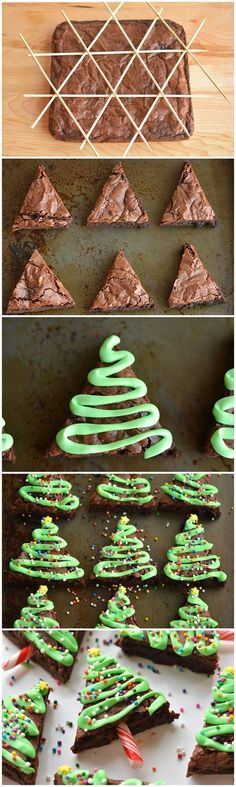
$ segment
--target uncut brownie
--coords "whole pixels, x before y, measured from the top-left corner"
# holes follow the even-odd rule
[[[188,131],[186,132],[162,97],[158,101],[141,130],[148,140],[179,140],[186,138],[193,133],[194,127],[192,104],[190,90],[188,55],[185,54],[169,81],[167,92],[179,96],[169,100]],[[122,20],[121,25],[135,46],[139,46],[146,33],[142,48],[158,50],[179,50],[142,55],[143,59],[159,85],[163,86],[180,57],[179,51],[181,46],[175,34],[186,44],[185,32],[182,26],[170,20],[166,20],[170,30],[158,19],[150,34],[148,32],[151,22],[146,20]],[[66,99],[66,103],[85,132],[89,132],[105,103],[106,98],[94,98],[95,93],[110,95],[109,87],[88,54],[66,83],[66,92],[70,94],[93,93],[93,98],[82,97]],[[158,93],[158,88],[139,60],[136,57],[119,86],[119,93],[130,94],[135,97],[124,99],[125,105],[136,124],[140,125]],[[77,36],[68,23],[64,22],[55,28],[52,39],[52,51],[58,54],[52,58],[51,77],[53,83],[57,89],[70,73],[78,60],[78,55],[71,55],[60,57],[60,53],[83,51],[83,47]],[[90,138],[96,142],[112,142],[129,140],[135,133],[135,128],[116,99],[112,98],[106,109],[91,133]],[[59,100],[55,98],[49,110],[49,130],[58,140],[79,140],[83,138],[77,126]],[[110,21],[104,32],[99,36],[91,51],[133,51],[115,21]],[[114,88],[130,59],[129,54],[104,55],[99,60],[102,70]],[[105,24],[101,21],[73,21],[72,24],[88,47]],[[153,94],[153,98],[137,98],[136,93]]]
[[[196,745],[188,765],[187,776],[207,774],[225,774],[234,772],[234,668],[230,666],[225,668],[220,673],[216,685],[212,690],[212,701],[205,714],[203,727],[196,735]]]
[[[41,517],[50,514],[55,520],[64,519],[70,519],[74,516],[79,505],[79,497],[70,493],[72,487],[71,483],[67,480],[63,474],[35,473],[29,473],[26,477],[22,477],[22,485],[20,486],[15,500],[12,509],[14,515],[22,514],[31,516],[32,514]]]
[[[43,732],[45,716],[47,711],[47,702],[50,691],[48,684],[44,681],[41,681],[26,692],[19,695],[8,695],[3,702],[2,749],[2,771],[3,775],[10,779],[11,784],[16,782],[20,784],[32,785],[36,783],[39,760],[38,756]]]
[[[109,779],[106,771],[102,769],[95,769],[92,771],[77,769],[73,770],[70,766],[59,766],[59,767],[54,777],[54,784],[63,785],[72,784],[83,785],[87,784],[92,785],[127,785],[133,783],[136,785],[147,785],[151,784],[138,779],[131,783],[130,778],[121,782],[116,780]],[[159,785],[165,783],[159,780],[157,781],[152,781],[152,785]]]
[[[122,631],[122,635],[116,644],[129,656],[146,658],[155,663],[169,665],[171,666],[176,665],[187,668],[193,672],[202,673],[209,675],[214,673],[218,666],[218,657],[219,639],[216,633],[203,630],[184,630],[184,621],[183,624],[183,631],[153,630],[145,631],[141,629]]]
[[[113,509],[122,509],[123,512],[132,509],[133,511],[146,512],[156,509],[157,503],[156,495],[152,493],[150,483],[148,479],[140,475],[134,474],[110,474],[101,476],[96,487],[92,493],[89,503],[91,508]]]

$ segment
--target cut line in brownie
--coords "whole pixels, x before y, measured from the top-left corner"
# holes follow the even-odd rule
[[[131,227],[136,226],[141,227],[148,225],[148,216],[130,185],[129,181],[121,163],[117,163],[114,167],[111,174],[106,181],[98,198],[92,210],[87,219],[87,225],[105,225],[110,226],[115,225]]]
[[[157,20],[149,34],[151,20],[120,20],[120,24],[136,48],[147,34],[142,48],[158,50],[158,54],[142,54],[143,59],[161,88],[174,69],[166,90],[175,96],[169,100],[186,129],[186,132],[168,105],[165,99],[161,96],[143,126],[142,131],[146,139],[163,141],[187,139],[193,132],[194,126],[190,84],[188,55],[186,52],[176,68],[179,59],[181,46],[175,35],[186,45],[186,35],[182,26],[170,20],[166,20],[172,31],[166,28],[161,20]],[[76,33],[71,28],[67,21],[55,27],[52,39],[52,51],[58,55],[52,58],[51,71],[51,80],[58,90],[67,76],[66,90],[67,94],[92,94],[93,98],[80,97],[66,98],[65,101],[84,131],[88,133],[104,106],[107,98],[95,98],[96,94],[110,95],[109,86],[87,54],[71,77],[68,76],[79,58],[73,52],[83,51],[83,46]],[[140,61],[136,57],[119,85],[119,94],[130,94],[128,98],[122,98],[128,111],[138,126],[142,123],[157,94],[157,86]],[[118,27],[115,21],[111,20],[90,51],[115,51],[114,55],[103,54],[99,61],[100,66],[111,85],[115,87],[132,56],[133,51],[124,34]],[[90,134],[90,139],[94,142],[121,142],[130,140],[135,133],[136,129],[116,99],[112,97],[107,107]],[[83,139],[79,129],[59,100],[55,98],[49,110],[49,130],[56,139],[76,141]],[[105,24],[101,21],[72,21],[73,26],[88,47]],[[130,50],[130,54],[117,54],[119,50]],[[65,57],[59,57],[62,52],[73,53]],[[153,98],[145,98],[145,94],[153,94]],[[138,98],[137,94],[144,94],[144,98]],[[163,49],[178,51],[163,52]]]
[[[185,242],[183,246],[183,251],[179,267],[177,276],[175,280],[168,300],[168,304],[170,308],[174,308],[181,309],[186,307],[203,305],[208,306],[218,303],[225,302],[225,298],[223,293],[202,262],[193,245],[189,243]]]
[[[72,221],[72,217],[62,201],[61,198],[52,184],[43,166],[39,164],[34,178],[25,197],[19,212],[16,217],[12,228],[13,232],[28,229],[53,229],[68,227]]]
[[[217,223],[217,219],[215,213],[208,200],[190,162],[186,161],[183,168],[178,184],[164,213],[160,223],[161,227],[191,226],[202,227],[206,225],[215,227]]]
[[[52,269],[47,264],[36,248],[32,254],[25,267],[23,272],[14,289],[9,300],[6,313],[8,314],[31,313],[39,312],[51,309],[61,309],[75,306],[75,301]]]
[[[154,305],[153,299],[143,287],[138,276],[128,261],[122,249],[116,256],[107,274],[103,285],[97,294],[90,308],[90,312],[112,312],[125,310],[144,309],[150,310]]]

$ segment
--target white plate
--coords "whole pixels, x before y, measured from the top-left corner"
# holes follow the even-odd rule
[[[83,752],[77,759],[70,750],[75,736],[77,715],[80,707],[77,697],[83,685],[82,677],[86,666],[86,648],[100,644],[102,651],[109,649],[123,665],[130,665],[131,659],[126,656],[114,644],[115,632],[92,631],[85,633],[81,651],[69,682],[63,686],[59,685],[47,672],[32,662],[27,666],[20,666],[13,671],[3,673],[3,697],[10,693],[15,694],[21,693],[29,688],[41,678],[48,681],[53,690],[51,694],[51,703],[47,712],[44,730],[46,741],[40,756],[37,784],[53,784],[54,773],[60,765],[69,765],[74,768],[79,759],[80,766],[92,770],[96,768],[105,768],[110,778],[119,779],[137,776],[151,783],[153,779],[163,779],[167,785],[224,785],[233,784],[233,776],[205,776],[203,782],[199,776],[186,779],[187,764],[195,745],[195,735],[202,725],[204,711],[211,701],[211,690],[216,681],[215,677],[193,673],[186,669],[157,665],[151,665],[149,661],[132,658],[134,672],[140,672],[146,676],[153,688],[161,691],[168,697],[171,707],[178,713],[182,707],[179,719],[170,725],[165,725],[140,734],[135,737],[144,758],[144,766],[136,772],[131,769],[128,761],[118,740],[107,746]],[[220,668],[233,665],[233,642],[221,643],[220,654]],[[3,659],[16,651],[16,647],[3,636]],[[177,759],[177,747],[185,748],[186,756],[181,760]],[[53,746],[57,748],[57,741],[62,741],[61,755],[52,753]],[[61,725],[65,728],[65,734],[55,729]],[[57,710],[53,709],[53,700],[58,700]],[[73,729],[66,725],[66,721],[73,721]],[[2,783],[8,785],[12,782],[5,778]],[[12,674],[15,679],[12,683]],[[152,767],[156,768],[155,774]]]

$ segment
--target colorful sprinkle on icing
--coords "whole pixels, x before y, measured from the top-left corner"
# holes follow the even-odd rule
[[[141,507],[153,500],[153,496],[151,493],[151,488],[149,480],[143,477],[135,477],[127,478],[114,474],[109,474],[107,477],[107,482],[100,483],[95,490],[99,496],[117,503],[122,503],[126,504],[130,502],[135,503],[136,505]]]
[[[176,546],[168,550],[167,555],[169,561],[164,568],[164,572],[169,579],[186,582],[201,582],[210,579],[216,579],[220,582],[224,582],[227,578],[227,574],[220,569],[220,560],[219,556],[210,554],[213,544],[205,540],[205,531],[203,525],[199,523],[197,515],[191,514],[187,520],[181,533],[175,537]]]
[[[207,476],[203,473],[176,473],[173,478],[173,482],[166,482],[160,487],[163,492],[174,500],[179,500],[189,505],[211,509],[220,507],[220,502],[213,498],[218,494],[218,489],[219,488],[203,480]]]
[[[76,580],[81,579],[84,575],[84,570],[79,567],[79,560],[71,556],[66,550],[67,546],[67,542],[57,535],[59,529],[53,522],[51,517],[47,516],[41,520],[42,528],[36,528],[32,533],[32,542],[22,544],[22,553],[19,558],[11,560],[9,566],[11,571],[26,575],[32,577],[49,581],[57,581]]]
[[[95,565],[93,569],[95,576],[101,580],[105,579],[120,580],[124,577],[130,577],[134,576],[143,582],[148,580],[157,575],[157,569],[152,563],[149,553],[143,549],[144,545],[142,540],[136,536],[137,530],[135,526],[130,524],[129,519],[125,516],[120,518],[117,527],[117,531],[111,535],[112,545],[103,547],[101,551],[101,560]]]
[[[26,478],[27,484],[19,488],[19,494],[26,502],[30,502],[35,505],[51,508],[52,507],[65,512],[77,509],[79,505],[79,498],[75,495],[69,494],[72,487],[72,484],[68,481],[57,476],[53,477],[43,473],[29,473]]]
[[[16,696],[9,696],[4,700],[3,707],[2,732],[2,757],[10,763],[14,768],[18,769],[27,776],[35,773],[35,768],[33,762],[36,756],[36,750],[31,738],[36,738],[39,734],[38,726],[28,713],[37,714],[41,716],[46,713],[46,705],[44,697],[48,694],[48,684],[42,680],[30,690],[22,695]]]
[[[227,395],[217,401],[214,406],[213,411],[213,415],[217,425],[221,425],[214,432],[211,437],[211,445],[215,452],[224,458],[230,459],[234,459],[235,455],[234,448],[234,369],[227,371],[224,378],[224,383],[226,390],[232,392],[232,395]]]

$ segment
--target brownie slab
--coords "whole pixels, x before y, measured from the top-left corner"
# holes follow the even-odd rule
[[[56,27],[52,39],[52,51],[58,55],[52,58],[51,79],[57,89],[67,77],[66,92],[74,96],[65,100],[68,106],[83,129],[87,134],[103,108],[107,99],[94,96],[101,93],[108,97],[111,90],[94,62],[86,55],[70,78],[69,74],[78,60],[78,55],[73,56],[73,52],[83,51],[83,45],[68,23],[64,22]],[[161,96],[141,130],[148,140],[177,140],[187,138],[194,130],[193,114],[190,90],[188,55],[186,53],[168,81],[167,92],[174,95],[170,102],[187,130],[186,132]],[[186,44],[185,32],[182,26],[167,19],[170,30],[166,28],[162,21],[158,20],[150,33],[148,33],[151,22],[146,20],[121,20],[122,27],[137,48],[146,34],[143,49],[158,50],[158,54],[143,54],[142,57],[158,84],[162,87],[180,58],[179,50],[181,46],[175,34]],[[140,125],[158,93],[158,88],[140,61],[136,57],[119,85],[119,95],[127,94],[131,97],[124,98],[124,104],[137,125]],[[115,51],[114,55],[105,54],[97,60],[105,75],[114,88],[131,59],[132,49],[113,19],[96,41],[90,50],[104,52]],[[90,138],[96,142],[128,141],[135,133],[135,128],[116,99],[112,98],[98,122],[91,133]],[[83,138],[77,126],[59,100],[55,98],[49,110],[49,129],[52,135],[60,140],[79,140]],[[89,46],[102,29],[104,22],[100,21],[71,22],[84,43]],[[82,93],[93,94],[93,98],[83,97]],[[136,93],[144,94],[144,98],[137,98]],[[60,57],[61,53],[71,53],[71,55]],[[145,94],[151,94],[154,98],[145,98]],[[172,50],[167,53],[159,50]],[[130,50],[126,55],[121,53]],[[81,97],[73,97],[79,93]]]

